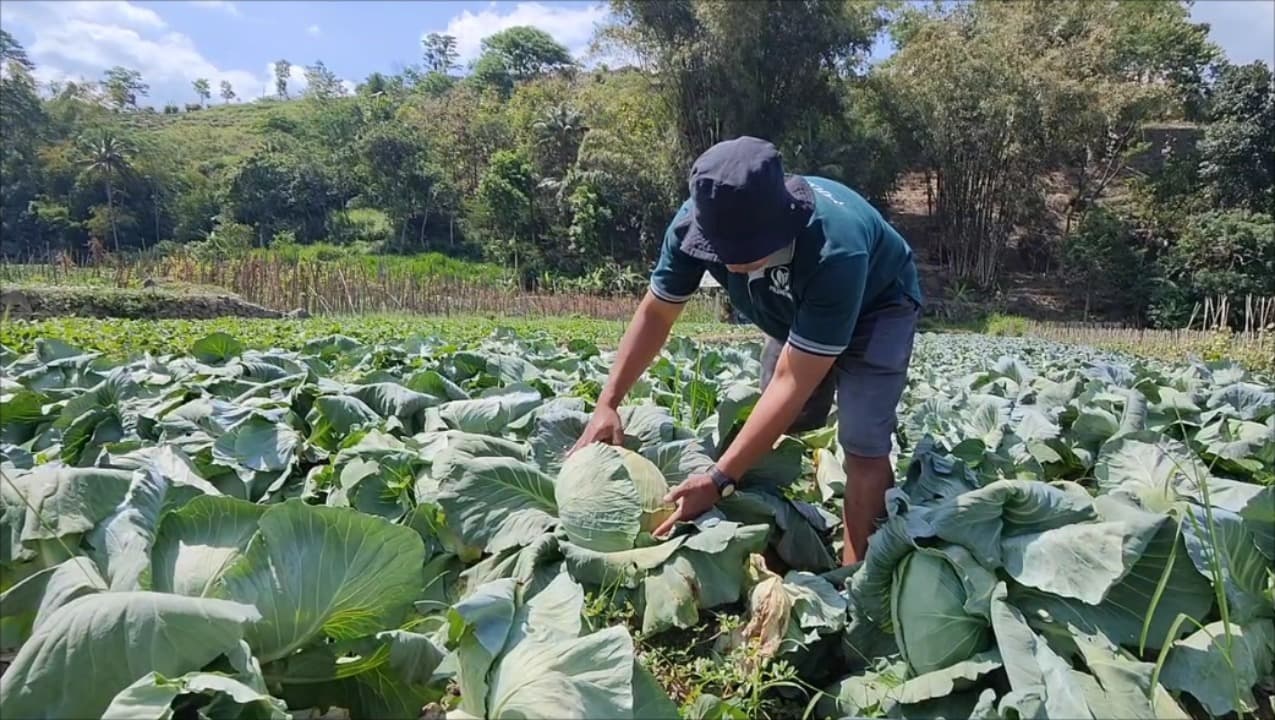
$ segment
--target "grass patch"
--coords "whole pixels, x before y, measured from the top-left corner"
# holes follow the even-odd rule
[[[113,357],[126,357],[143,353],[167,354],[184,350],[197,340],[217,330],[231,334],[251,348],[298,350],[309,340],[333,334],[346,335],[368,343],[399,342],[413,336],[434,336],[447,338],[459,345],[473,344],[489,336],[498,328],[509,328],[521,333],[543,333],[561,344],[579,338],[612,349],[621,338],[627,322],[577,317],[522,318],[493,316],[426,317],[407,315],[371,315],[319,317],[295,320],[224,317],[200,320],[180,319],[148,320],[109,318],[60,317],[37,320],[8,320],[0,325],[0,344],[20,353],[33,350],[37,338],[55,338],[82,349],[101,352]],[[732,326],[719,323],[679,322],[673,333],[708,340],[760,340],[760,334],[746,326]]]
[[[983,332],[988,335],[1000,337],[1022,337],[1028,333],[1031,325],[1030,321],[1023,317],[994,313],[986,318],[984,323]]]
[[[743,601],[701,613],[697,625],[686,629],[673,628],[654,635],[641,632],[641,618],[624,592],[604,589],[586,596],[585,621],[593,631],[618,624],[627,626],[632,634],[639,659],[686,717],[798,718],[803,716],[812,688],[803,687],[796,669],[784,659],[764,656],[756,643],[743,642],[736,636],[747,620],[747,610]]]
[[[255,249],[250,252],[252,257],[267,260],[280,260],[291,263],[306,262],[337,263],[351,271],[358,270],[371,274],[394,273],[408,273],[419,277],[455,280],[486,284],[496,287],[503,287],[512,283],[512,273],[500,265],[462,259],[435,252],[401,255],[368,252],[366,248],[319,243],[308,245],[291,244],[264,249]]]

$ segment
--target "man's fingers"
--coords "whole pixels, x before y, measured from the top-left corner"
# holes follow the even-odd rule
[[[678,521],[682,520],[684,513],[683,505],[680,502],[675,510],[653,533],[655,537],[664,539]]]
[[[663,503],[672,503],[680,500],[687,491],[687,487],[685,482],[683,482],[669,490],[663,498]],[[678,508],[679,512],[681,508],[680,501]]]

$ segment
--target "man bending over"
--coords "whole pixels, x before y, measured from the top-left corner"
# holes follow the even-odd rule
[[[768,452],[782,434],[825,426],[835,392],[838,409],[838,438],[845,452],[847,479],[844,502],[844,564],[862,560],[876,523],[885,513],[884,493],[894,484],[889,458],[896,421],[896,407],[904,387],[922,299],[910,246],[867,201],[844,185],[819,177],[785,176],[779,154],[772,144],[749,136],[715,144],[695,161],[690,174],[690,196],[669,225],[649,289],[625,332],[611,373],[577,447],[596,442],[619,444],[624,438],[617,407],[662,348],[677,317],[707,271],[723,286],[733,305],[769,337],[763,353],[762,396],[734,440],[707,474],[692,476],[671,490],[666,501],[676,502],[676,510],[655,534],[665,535],[677,521],[694,519],[734,490],[741,477]]]

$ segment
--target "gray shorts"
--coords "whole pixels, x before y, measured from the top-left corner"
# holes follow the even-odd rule
[[[892,437],[897,424],[896,408],[907,382],[907,372],[920,313],[920,307],[910,299],[905,298],[872,310],[859,318],[849,347],[837,359],[832,370],[816,389],[789,431],[795,433],[826,427],[835,393],[838,409],[838,439],[846,453],[868,458],[888,456],[892,448]],[[762,353],[762,389],[769,384],[784,343],[769,337]]]

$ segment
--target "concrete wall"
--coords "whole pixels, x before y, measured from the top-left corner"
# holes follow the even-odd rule
[[[1178,124],[1150,124],[1143,126],[1141,133],[1141,141],[1149,147],[1129,160],[1129,168],[1142,173],[1153,174],[1162,169],[1169,158],[1192,152],[1203,135],[1203,127],[1193,124],[1182,123]]]

